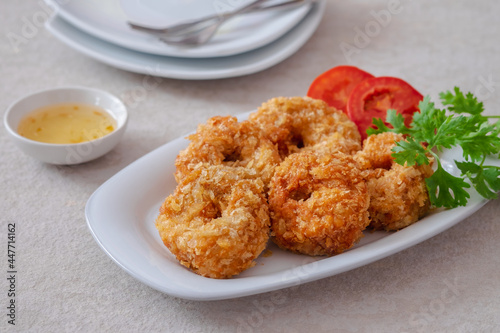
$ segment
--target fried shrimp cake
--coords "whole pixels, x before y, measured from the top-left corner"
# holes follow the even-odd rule
[[[180,152],[176,160],[176,171],[175,176],[178,183],[192,170],[200,163],[206,163],[214,165],[224,164],[225,165],[247,167],[255,170],[267,186],[274,172],[274,168],[278,165],[281,159],[276,146],[267,138],[259,127],[248,121],[238,122],[236,118],[231,116],[223,117],[217,116],[208,120],[206,124],[199,125],[196,133],[189,136],[190,143],[188,147]]]
[[[365,140],[363,150],[356,154],[355,158],[363,170],[363,175],[367,183],[370,200],[369,212],[371,221],[370,226],[375,229],[392,230],[398,230],[410,225],[417,221],[427,213],[430,207],[430,202],[426,185],[425,178],[432,175],[431,165],[413,166],[402,166],[394,162],[391,150],[397,141],[404,140],[402,135],[388,132],[370,136]]]
[[[344,113],[329,106],[323,101],[305,97],[277,97],[264,103],[253,113],[249,116],[249,120],[260,126],[273,143],[277,144],[282,158],[304,149],[320,149],[325,152],[334,152],[339,151],[351,154],[361,149],[361,137],[356,125]],[[319,147],[312,147],[319,144]]]
[[[379,134],[370,136],[364,140],[362,150],[358,151],[355,156],[356,161],[358,162],[362,170],[373,170],[379,168],[389,170],[394,163],[394,159],[391,155],[393,154],[392,149],[395,145],[395,143],[404,139],[403,135],[389,132]]]
[[[269,237],[269,216],[267,203],[263,191],[264,185],[253,170],[240,167],[201,165],[184,178],[172,195],[168,196],[160,209],[160,213],[156,221],[156,226],[163,242],[182,264],[202,276],[214,278],[229,278],[255,265],[254,261],[265,248]]]
[[[370,196],[370,203],[369,212],[371,221],[370,227],[389,231],[402,229],[416,222],[427,213],[430,207],[430,203],[424,175],[420,168],[402,166],[398,164],[394,164],[390,170],[380,169],[368,172],[366,177],[368,189]]]
[[[275,243],[284,249],[308,255],[333,255],[338,254],[352,247],[363,235],[363,231],[369,224],[368,213],[369,197],[366,185],[352,156],[343,153],[331,154],[317,154],[311,151],[304,151],[289,156],[277,168],[270,185],[269,202],[271,217],[271,234]]]

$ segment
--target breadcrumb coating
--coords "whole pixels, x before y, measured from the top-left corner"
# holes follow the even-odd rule
[[[325,152],[333,152],[340,151],[351,154],[361,149],[361,137],[356,125],[350,120],[346,114],[327,105],[324,101],[305,97],[276,97],[262,104],[257,111],[249,115],[249,120],[259,125],[270,140],[278,146],[280,153],[283,158],[302,149],[320,149]]]
[[[255,265],[255,260],[265,248],[269,237],[269,227],[270,223],[267,203],[264,193],[264,184],[254,170],[241,167],[232,167],[221,165],[198,164],[180,183],[173,194],[167,197],[160,209],[160,214],[156,221],[156,226],[163,242],[182,264],[202,276],[214,278],[229,278]]]
[[[318,154],[311,151],[305,151],[288,156],[277,169],[271,182],[269,196],[269,206],[271,214],[271,226],[273,241],[284,249],[310,255],[332,255],[341,253],[354,245],[363,235],[363,231],[369,224],[368,214],[369,198],[366,184],[356,163],[352,157],[343,153],[329,154]]]
[[[427,213],[430,207],[430,202],[426,185],[425,178],[432,175],[432,169],[430,165],[414,166],[402,166],[394,162],[391,149],[395,146],[395,142],[405,140],[402,135],[389,132],[369,136],[364,142],[363,149],[357,153],[354,157],[361,167],[363,176],[367,182],[368,190],[370,197],[370,203],[369,212],[371,221],[370,227],[389,231],[402,229],[416,222]]]
[[[174,193],[167,197],[161,207],[156,223],[162,241],[183,265],[203,276],[213,278],[230,278],[255,265],[255,260],[266,247],[269,237],[281,248],[295,252],[314,256],[339,254],[352,247],[363,235],[363,230],[369,226],[375,229],[397,230],[412,224],[428,212],[430,204],[425,179],[433,173],[430,165],[407,167],[395,163],[391,151],[397,141],[404,140],[404,136],[390,132],[368,137],[361,147],[361,136],[355,124],[342,112],[328,106],[325,102],[307,97],[277,97],[266,102],[245,121],[239,123],[235,117],[214,117],[199,126],[196,133],[189,136],[190,145],[177,155],[175,177],[178,183]]]
[[[363,170],[376,169],[380,168],[389,170],[394,163],[394,159],[391,155],[393,154],[392,149],[396,144],[394,143],[405,139],[402,135],[391,132],[386,132],[379,134],[370,136],[364,140],[362,150],[356,153],[355,158]]]
[[[368,210],[370,215],[371,222],[370,227],[389,231],[402,229],[416,222],[427,213],[430,207],[430,203],[426,186],[423,174],[418,168],[402,166],[398,164],[394,164],[390,170],[381,169],[371,170],[364,174],[367,180],[368,191],[370,194],[370,206]]]
[[[188,138],[191,142],[187,148],[180,152],[176,160],[176,171],[175,176],[178,183],[200,163],[206,163],[214,165],[224,164],[230,166],[239,166],[254,169],[267,186],[274,172],[274,168],[280,163],[281,158],[275,145],[267,138],[259,127],[248,121],[238,122],[237,118],[229,116],[224,117],[218,116],[210,119],[204,124],[199,125],[196,133],[189,136]]]

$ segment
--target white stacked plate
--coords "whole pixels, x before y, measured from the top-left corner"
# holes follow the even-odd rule
[[[126,22],[142,23],[151,26],[161,26],[216,13],[231,6],[245,4],[250,0],[217,0],[213,1],[199,0],[182,1],[140,0],[109,0],[105,1],[91,0],[45,0],[56,12],[46,25],[48,30],[61,41],[84,54],[104,63],[129,71],[157,76],[180,79],[215,79],[241,76],[261,71],[282,61],[294,53],[309,39],[316,29],[322,17],[326,4],[326,0],[320,0],[314,3],[286,10],[274,10],[250,13],[239,16],[225,23],[209,43],[195,47],[180,47],[165,44],[155,37],[132,29]]]

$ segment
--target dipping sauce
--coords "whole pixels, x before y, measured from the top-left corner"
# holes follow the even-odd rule
[[[37,109],[26,116],[21,120],[17,130],[20,135],[29,139],[41,142],[59,144],[71,144],[84,142],[94,140],[104,136],[112,132],[116,126],[116,122],[107,111],[94,105],[80,104],[71,103],[69,104],[56,104]]]

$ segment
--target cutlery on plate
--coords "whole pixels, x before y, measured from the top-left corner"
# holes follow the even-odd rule
[[[213,15],[207,17],[162,28],[154,28],[135,23],[127,22],[133,29],[151,34],[157,36],[162,41],[168,44],[180,46],[193,46],[205,44],[212,38],[220,26],[228,20],[238,15],[250,12],[261,11],[275,9],[287,9],[297,7],[305,4],[314,2],[316,0],[290,0],[269,5],[264,4],[270,0],[256,0],[246,5],[231,12]]]

